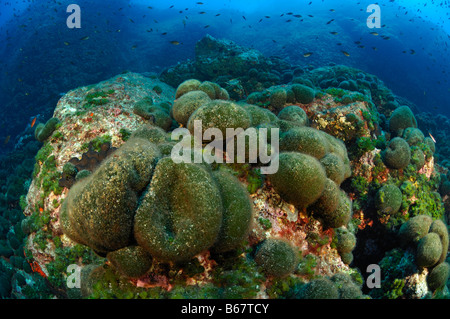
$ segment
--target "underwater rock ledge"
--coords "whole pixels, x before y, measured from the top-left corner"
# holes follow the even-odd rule
[[[442,169],[434,160],[435,145],[417,126],[413,110],[372,75],[344,66],[331,66],[303,71],[279,62],[274,64],[257,52],[209,36],[197,43],[197,61],[179,65],[159,76],[125,73],[97,84],[69,91],[58,103],[52,117],[59,120],[36,157],[34,176],[27,195],[22,228],[28,235],[26,254],[35,261],[46,280],[72,298],[126,298],[421,298],[438,293],[446,294],[448,238],[444,202],[439,193]],[[198,118],[215,123],[211,113],[239,126],[280,128],[280,170],[272,175],[261,175],[258,164],[207,165],[203,164],[173,164],[169,155],[172,148],[171,131]],[[92,151],[101,152],[103,144],[116,148],[87,169],[81,169],[67,163]],[[366,265],[377,262],[384,275],[381,289],[369,290],[365,285]],[[69,264],[83,266],[80,289],[66,288]],[[75,180],[70,189],[59,183],[64,173]],[[236,65],[234,77],[225,69],[231,62]],[[412,238],[418,228],[420,234]]]

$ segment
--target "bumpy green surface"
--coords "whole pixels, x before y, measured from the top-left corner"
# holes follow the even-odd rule
[[[155,145],[145,139],[132,138],[103,162],[99,168],[91,175],[77,182],[70,190],[68,195],[63,204],[60,216],[61,223],[64,233],[75,241],[89,246],[96,252],[105,253],[119,249],[129,245],[132,233],[134,212],[137,207],[139,194],[148,183],[151,177],[156,160],[160,155],[159,151]]]
[[[288,131],[282,135],[280,142],[280,150],[283,151],[292,152],[293,151],[303,153],[316,157],[317,159],[321,159],[323,157],[328,153],[329,149],[329,144],[327,140],[322,132],[313,128],[307,127],[299,127],[297,128],[293,128]]]
[[[319,278],[313,280],[309,282],[304,286],[303,286],[298,295],[300,299],[339,299],[339,292],[337,288],[332,281],[326,278]]]
[[[387,166],[394,169],[402,169],[406,167],[410,163],[411,155],[411,151],[408,143],[404,139],[397,137],[391,140],[388,146],[383,155],[383,160],[386,165]]]
[[[416,262],[418,266],[425,267],[430,267],[436,264],[439,260],[441,256],[442,252],[442,245],[438,234],[434,233],[429,233],[419,240],[417,247],[416,258]]]
[[[448,263],[444,262],[433,268],[429,275],[427,276],[427,280],[428,288],[432,291],[434,291],[441,288],[445,286],[449,277],[450,273],[450,266]]]
[[[284,108],[279,112],[278,117],[281,120],[292,122],[297,125],[300,126],[305,126],[307,125],[309,120],[308,119],[306,112],[300,107],[296,105],[291,105]]]
[[[216,241],[212,249],[217,252],[226,252],[237,248],[244,240],[247,236],[250,229],[252,214],[252,203],[246,189],[234,176],[229,173],[220,171],[222,172],[214,172],[213,175],[221,194],[223,210],[223,217],[220,231]]]
[[[192,135],[194,132],[194,124],[196,120],[202,120],[202,134],[209,128],[216,128],[220,130],[225,139],[227,128],[238,128],[247,129],[251,124],[251,120],[250,115],[246,112],[244,108],[233,102],[221,100],[213,100],[204,104],[193,113],[189,119],[187,126]]]
[[[389,130],[393,133],[400,135],[402,134],[403,130],[410,127],[415,128],[417,127],[417,122],[413,113],[408,106],[401,106],[394,110],[389,119]]]
[[[196,91],[191,91],[186,93],[177,99],[174,103],[172,110],[173,118],[179,123],[186,127],[190,116],[200,107],[211,100],[207,93],[198,90]]]
[[[388,184],[381,187],[377,192],[374,199],[376,208],[380,214],[384,215],[388,215],[397,213],[400,208],[402,204],[402,193],[396,185]]]
[[[300,84],[294,84],[290,87],[293,92],[295,96],[296,101],[303,104],[307,104],[311,103],[314,99],[315,95],[315,93],[313,89],[307,86]]]
[[[198,90],[198,89],[201,84],[202,83],[198,80],[194,79],[190,79],[183,82],[178,86],[176,90],[175,97],[177,99],[188,92]]]
[[[410,219],[400,227],[399,234],[400,239],[406,244],[409,243],[416,243],[427,234],[431,225],[433,221],[431,217],[427,215],[419,215]]]
[[[261,266],[266,274],[275,277],[285,277],[294,271],[298,263],[298,254],[294,248],[289,243],[284,240],[271,238],[264,241],[258,249],[255,255],[255,260],[257,264]]]
[[[166,261],[185,261],[212,246],[215,242],[219,233],[222,221],[222,204],[219,190],[209,171],[202,166],[197,164],[174,163],[169,157],[160,160],[157,165],[149,188],[143,197],[134,219],[134,234],[138,244],[154,257]]]
[[[108,253],[106,257],[111,263],[118,271],[122,275],[126,277],[133,278],[138,278],[144,275],[150,268],[152,264],[152,259],[151,255],[146,252],[142,247],[138,246],[129,246],[124,248]]]
[[[449,235],[447,225],[441,220],[435,220],[431,225],[429,231],[430,232],[438,234],[441,241],[442,247],[442,253],[438,262],[441,263],[445,260],[447,255],[449,244]]]
[[[35,129],[35,137],[39,142],[43,142],[49,138],[52,134],[56,128],[56,127],[60,122],[58,118],[50,118],[45,124],[41,123],[38,124]]]
[[[328,178],[335,182],[338,186],[339,185],[345,180],[346,172],[346,168],[344,162],[341,157],[340,157],[334,153],[329,153],[319,160],[325,169]]]
[[[279,155],[279,168],[277,172],[268,176],[270,182],[283,199],[299,208],[305,208],[320,197],[325,187],[326,181],[326,174],[324,169],[320,163],[316,158],[305,154],[293,152],[284,152]]]

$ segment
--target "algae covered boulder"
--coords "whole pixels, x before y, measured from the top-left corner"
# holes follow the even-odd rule
[[[321,195],[325,187],[327,178],[325,170],[317,159],[309,155],[295,152],[284,152],[279,155],[279,169],[275,174],[269,175],[269,180],[275,189],[283,199],[299,208],[305,208],[317,200]]]
[[[221,171],[218,171],[213,173],[214,178],[221,194],[223,210],[223,215],[221,228],[216,241],[212,249],[217,252],[224,252],[232,250],[236,248],[244,241],[250,230],[253,206],[247,191],[237,178],[229,173]]]
[[[395,169],[402,169],[406,167],[410,163],[411,155],[411,150],[409,144],[403,139],[399,137],[396,137],[389,142],[388,148],[384,151],[383,158],[384,163],[389,167]]]
[[[223,210],[220,192],[210,172],[203,165],[186,163],[175,164],[171,158],[167,157],[160,160],[156,167],[149,187],[143,196],[134,219],[134,235],[138,244],[153,256],[164,261],[186,261],[201,252],[211,247],[215,242],[221,228]]]
[[[298,254],[294,248],[287,241],[280,239],[269,238],[262,243],[255,254],[255,262],[262,267],[264,272],[268,275],[278,277],[285,277],[294,271],[298,263]]]
[[[129,245],[132,239],[132,235],[134,211],[137,207],[139,194],[146,186],[150,180],[156,162],[160,154],[156,146],[147,140],[136,138],[129,140],[102,163],[94,173],[76,183],[70,190],[63,204],[60,217],[63,231],[69,237],[77,242],[87,245],[99,253],[104,253],[120,249]]]
[[[417,128],[417,122],[415,117],[411,109],[407,106],[401,106],[394,110],[389,119],[389,131],[398,135],[396,136],[401,136],[404,130],[408,128]]]
[[[190,132],[194,134],[194,127],[195,121],[202,120],[202,134],[209,128],[218,128],[222,133],[223,137],[226,137],[226,128],[231,128],[235,129],[239,128],[246,129],[251,126],[251,118],[248,112],[242,107],[234,102],[221,100],[213,100],[204,104],[193,113],[190,117],[187,126]]]

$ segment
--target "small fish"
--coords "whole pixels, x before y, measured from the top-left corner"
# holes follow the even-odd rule
[[[68,42],[66,41],[63,43],[67,46],[71,43]]]
[[[297,14],[295,15],[292,16],[294,17],[299,18],[303,17],[301,15]]]
[[[167,35],[167,32],[163,32],[163,33],[160,34],[162,35]]]
[[[434,138],[430,132],[428,132],[430,137],[433,141],[435,143],[436,143],[436,139]]]
[[[133,50],[135,50],[137,47],[137,45],[134,45],[130,48]]]
[[[4,143],[4,145],[8,144],[9,141],[11,136],[9,135],[5,138]]]
[[[84,41],[89,39],[89,36],[86,36],[82,38],[79,40]]]
[[[216,17],[222,15],[219,13],[215,15]]]
[[[416,52],[414,51],[416,50],[411,49],[410,52],[413,56]]]
[[[335,20],[333,19],[332,19],[326,23],[328,25]]]
[[[285,21],[288,23],[293,21],[290,19]]]
[[[334,32],[330,32],[330,34],[334,35],[338,35],[338,32],[332,31]]]
[[[328,11],[335,12],[335,9],[331,9]]]
[[[371,35],[377,36],[380,35],[376,32],[370,32]]]
[[[205,29],[210,27],[210,25],[205,25],[204,27]]]
[[[183,44],[177,41],[170,41],[171,44],[176,45]]]
[[[345,56],[349,57],[351,55],[349,53],[345,51],[341,51]]]
[[[245,20],[247,20],[245,16],[243,16],[241,17]]]
[[[205,14],[207,12],[202,11],[200,12],[198,13],[200,14]]]
[[[304,58],[305,56],[305,58],[310,56],[314,53],[310,52],[306,52],[308,53],[304,53],[303,56]]]
[[[133,19],[129,18],[129,21],[133,23],[135,23]]]
[[[202,2],[197,2],[196,4],[201,5],[205,4]]]
[[[30,129],[31,128],[35,125],[37,117],[34,117],[30,125]]]

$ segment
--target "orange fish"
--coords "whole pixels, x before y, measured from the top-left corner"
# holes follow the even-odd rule
[[[31,127],[30,125],[31,129],[35,124],[37,117],[34,117],[34,118],[31,123]]]

